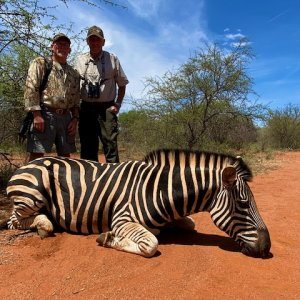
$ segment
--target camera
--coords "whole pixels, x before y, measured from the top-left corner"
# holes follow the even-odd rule
[[[94,85],[92,82],[88,82],[88,97],[91,98],[99,98],[100,96],[100,87],[99,82],[96,82]]]

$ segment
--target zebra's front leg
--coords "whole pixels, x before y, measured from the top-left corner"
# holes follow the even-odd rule
[[[101,246],[113,248],[118,250],[136,254],[146,257],[152,257],[156,253],[158,246],[158,241],[156,237],[150,232],[141,225],[137,223],[127,222],[117,229],[116,232],[112,231],[101,233],[97,239],[97,241]]]

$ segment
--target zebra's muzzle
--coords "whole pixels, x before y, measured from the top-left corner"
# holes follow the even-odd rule
[[[259,258],[266,258],[270,257],[271,240],[270,239],[269,233],[267,229],[263,230],[259,230],[258,233],[258,239],[256,244],[254,245],[247,244],[245,243],[241,243],[242,248],[241,252],[246,255],[249,256]]]

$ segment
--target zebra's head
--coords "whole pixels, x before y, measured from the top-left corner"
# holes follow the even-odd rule
[[[244,163],[241,158],[238,158],[233,166],[228,166],[224,168],[221,174],[221,183],[222,185],[220,191],[217,195],[210,210],[211,216],[216,226],[225,232],[240,245],[244,254],[254,257],[267,257],[271,247],[271,243],[268,230],[261,217],[258,211],[253,194],[247,182],[252,178],[251,172]]]

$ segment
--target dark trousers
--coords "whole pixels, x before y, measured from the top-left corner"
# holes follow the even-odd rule
[[[118,147],[117,148],[118,125],[118,120],[117,115],[111,112],[110,109],[114,102],[104,103],[89,103],[83,101],[81,105],[79,117],[79,134],[81,146],[81,158],[89,160],[98,161],[99,139],[102,143],[106,162],[111,163],[119,162]]]

